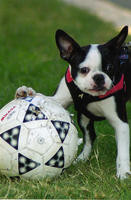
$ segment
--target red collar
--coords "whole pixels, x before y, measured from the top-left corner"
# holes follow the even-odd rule
[[[118,91],[123,89],[124,87],[124,74],[122,74],[120,81],[115,85],[113,86],[115,87],[113,87],[109,90],[103,95],[100,95],[99,98],[105,98],[105,97],[115,93]]]
[[[125,88],[124,87],[124,74],[122,74],[120,81],[109,90],[103,95],[100,95],[99,97],[100,99],[110,96],[118,91],[123,89],[124,88],[125,91],[126,89],[126,85]],[[72,82],[73,80],[72,76],[71,75],[69,67],[68,67],[66,75],[66,79],[68,83]]]
[[[68,83],[72,82],[73,80],[73,79],[70,72],[70,68],[68,67],[66,74],[66,79]]]

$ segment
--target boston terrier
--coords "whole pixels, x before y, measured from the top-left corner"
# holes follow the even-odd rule
[[[60,56],[70,64],[56,91],[52,98],[61,104],[66,109],[72,102],[77,112],[78,123],[83,134],[84,146],[80,155],[78,156],[77,161],[81,160],[86,161],[90,154],[93,143],[96,137],[94,126],[95,121],[103,120],[107,119],[113,128],[114,128],[115,132],[117,148],[117,158],[116,160],[117,176],[121,179],[127,178],[131,174],[130,169],[130,144],[129,127],[127,119],[126,107],[126,103],[131,97],[131,52],[128,44],[123,44],[128,34],[128,28],[126,25],[120,32],[119,34],[109,41],[103,44],[93,44],[81,47],[75,40],[62,30],[56,30],[56,43],[60,52]],[[35,95],[35,91],[24,86],[17,89],[16,94],[16,98],[28,95]]]

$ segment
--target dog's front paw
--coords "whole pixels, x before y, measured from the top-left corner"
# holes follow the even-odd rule
[[[121,179],[122,180],[129,178],[131,175],[131,171],[128,171],[124,172],[117,172],[117,177]]]
[[[83,153],[82,153],[74,160],[73,164],[76,164],[81,161],[84,162],[86,162],[88,159],[88,155],[86,155]]]
[[[21,98],[29,96],[35,96],[36,94],[35,90],[32,89],[32,88],[24,86],[21,86],[23,87],[19,87],[16,91],[15,96],[15,98]]]
[[[75,164],[80,161],[86,162],[89,158],[89,157],[91,150],[91,145],[88,144],[87,146],[87,142],[84,146],[83,150],[80,154],[76,159],[74,162],[74,164]],[[79,138],[78,143],[79,144],[77,145],[82,144],[80,143],[84,141],[80,139],[82,138]]]

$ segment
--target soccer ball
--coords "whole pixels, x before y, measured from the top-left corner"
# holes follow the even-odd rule
[[[14,100],[9,103],[3,107],[0,111],[0,172],[7,175],[12,177],[16,176],[20,176],[33,179],[42,178],[49,176],[55,176],[61,174],[64,169],[70,166],[76,155],[78,147],[78,134],[76,129],[68,112],[64,108],[54,101],[47,97],[42,95],[38,95],[34,97],[28,97]]]

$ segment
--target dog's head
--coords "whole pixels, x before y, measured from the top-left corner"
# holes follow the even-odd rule
[[[95,96],[103,95],[104,94],[112,87],[114,75],[121,69],[118,69],[119,63],[119,55],[121,47],[125,40],[128,34],[128,28],[129,27],[125,26],[118,35],[108,42],[104,44],[101,45],[97,44],[93,44],[86,46],[82,47],[71,37],[68,34],[61,30],[57,30],[56,33],[56,43],[60,52],[61,57],[65,60],[70,64],[70,69],[73,80],[80,90],[84,92],[92,95]]]

